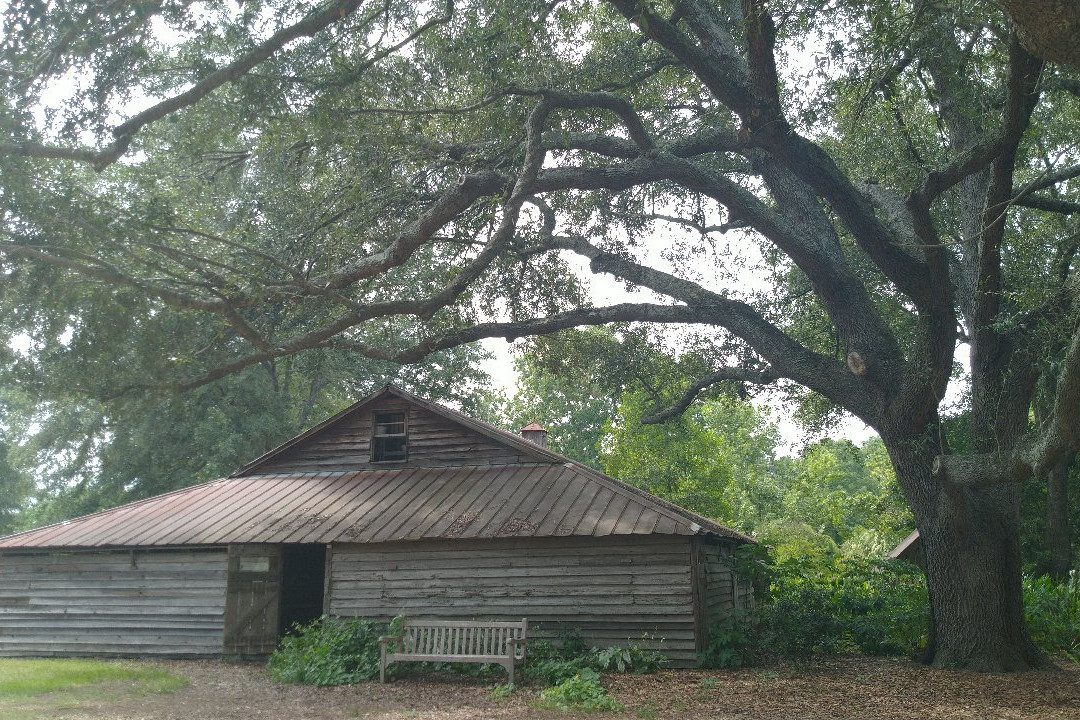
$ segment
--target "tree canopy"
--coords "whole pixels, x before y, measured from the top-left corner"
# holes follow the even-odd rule
[[[727,2],[547,1],[230,3],[158,0],[107,4],[15,2],[8,7],[0,56],[0,146],[4,323],[78,358],[107,358],[91,349],[149,342],[131,365],[97,375],[92,394],[115,399],[158,389],[188,390],[303,353],[338,352],[383,362],[412,363],[485,337],[519,338],[577,326],[627,322],[682,326],[701,370],[674,401],[645,420],[673,418],[708,387],[732,382],[808,389],[822,406],[850,412],[879,432],[923,538],[935,629],[931,657],[940,664],[1015,669],[1042,662],[1023,628],[1019,570],[1018,487],[1080,447],[1080,352],[1074,279],[1080,162],[1075,142],[1080,92],[1075,68],[1045,63],[1025,50],[1033,31],[988,2]],[[960,343],[971,349],[965,399],[966,447],[953,450],[940,420]],[[598,302],[578,268],[634,291],[624,301]],[[1042,379],[1047,410],[1033,426],[1029,413]]]

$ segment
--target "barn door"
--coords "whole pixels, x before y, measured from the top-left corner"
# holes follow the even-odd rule
[[[229,557],[224,640],[225,655],[262,656],[270,654],[276,648],[281,589],[281,571],[282,549],[280,545],[257,544],[229,545]]]

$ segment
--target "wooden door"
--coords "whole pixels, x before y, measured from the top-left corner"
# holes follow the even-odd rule
[[[228,577],[224,632],[224,651],[225,655],[256,656],[267,656],[276,648],[281,590],[282,547],[278,545],[260,544],[229,545]]]

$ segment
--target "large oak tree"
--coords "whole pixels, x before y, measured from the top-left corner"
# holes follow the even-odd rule
[[[937,664],[1015,670],[1043,662],[1023,629],[1017,488],[1080,448],[1080,336],[1076,329],[1077,76],[1029,55],[1009,19],[992,2],[611,2],[474,0],[420,5],[395,0],[310,2],[109,2],[13,3],[6,18],[0,108],[3,222],[0,269],[8,279],[46,268],[48,281],[147,299],[160,316],[213,318],[203,344],[171,348],[141,382],[118,381],[112,394],[165,385],[182,391],[279,357],[328,347],[404,364],[485,337],[514,338],[582,325],[630,322],[674,324],[696,329],[694,345],[710,365],[681,401],[656,415],[668,418],[718,382],[798,386],[863,420],[881,435],[922,535],[936,633],[930,655]],[[970,347],[964,453],[951,451],[940,419],[960,342]],[[576,266],[640,291],[624,302],[593,303]],[[282,309],[304,313],[300,327],[268,320]],[[1043,422],[1029,420],[1037,388],[1045,388]]]

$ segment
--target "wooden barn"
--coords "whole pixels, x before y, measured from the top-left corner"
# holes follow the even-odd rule
[[[674,661],[689,662],[706,639],[710,624],[752,601],[751,588],[733,573],[732,552],[748,537],[583,466],[526,439],[388,386],[222,479],[0,539],[0,655],[194,656],[267,655],[287,627],[323,614],[387,619],[402,612],[413,618],[530,619],[530,635],[550,634],[565,626],[581,628],[587,642],[603,647],[651,635]],[[530,426],[524,434],[542,441],[543,430]]]

